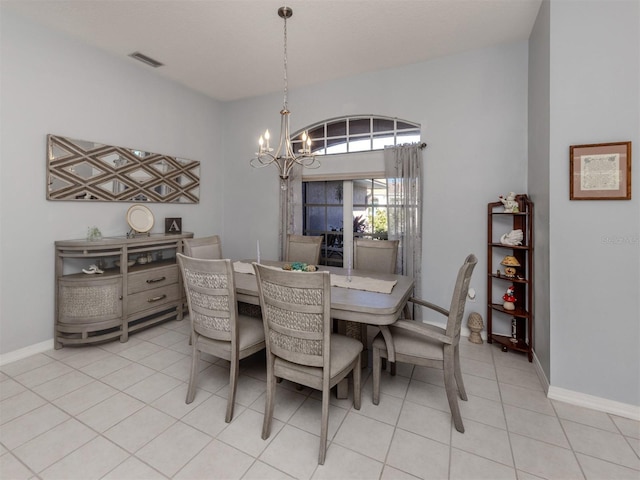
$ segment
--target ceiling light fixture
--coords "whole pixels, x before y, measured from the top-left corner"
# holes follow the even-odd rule
[[[301,147],[296,154],[293,148],[290,133],[289,120],[290,112],[288,108],[287,43],[287,19],[291,17],[293,13],[291,8],[285,6],[278,9],[278,14],[284,21],[284,96],[283,107],[281,111],[281,128],[278,148],[274,151],[270,146],[270,134],[268,128],[259,140],[259,150],[254,158],[250,160],[250,165],[255,168],[260,168],[275,164],[278,169],[281,180],[282,188],[286,188],[286,182],[292,169],[296,164],[308,168],[318,168],[320,163],[311,152],[311,140],[306,131],[301,134]]]

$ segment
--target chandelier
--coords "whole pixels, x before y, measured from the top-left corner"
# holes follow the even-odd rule
[[[306,131],[301,134],[301,148],[295,153],[290,135],[289,119],[290,113],[288,107],[287,46],[287,19],[291,17],[293,13],[292,9],[286,6],[278,8],[278,14],[284,21],[284,94],[283,107],[280,112],[281,118],[281,128],[279,142],[276,150],[271,147],[269,129],[265,131],[264,135],[259,138],[259,150],[254,158],[250,160],[250,165],[255,168],[261,168],[274,164],[278,169],[283,188],[286,188],[286,182],[292,169],[296,164],[308,168],[318,168],[320,163],[311,152],[311,140]]]

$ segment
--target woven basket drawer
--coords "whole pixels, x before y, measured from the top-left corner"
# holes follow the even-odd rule
[[[128,313],[131,314],[158,307],[169,303],[176,302],[181,298],[179,287],[177,283],[134,294],[128,296]]]
[[[175,284],[178,282],[178,268],[176,264],[169,266],[142,271],[143,272],[132,273],[128,275],[128,284],[127,288],[128,294],[133,294],[146,291],[168,285]]]

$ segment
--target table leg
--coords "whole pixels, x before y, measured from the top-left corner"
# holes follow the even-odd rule
[[[366,343],[366,336],[363,340],[361,336],[362,329],[362,325],[357,322],[338,320],[336,327],[337,333],[339,333],[361,341],[365,345]],[[348,398],[348,378],[344,378],[336,387],[336,397],[339,399],[344,399]],[[361,362],[364,369],[367,365],[366,356],[368,353],[365,347],[362,352]],[[362,361],[363,357],[366,361]]]
[[[363,350],[361,354],[361,362],[362,368],[368,368],[368,347],[367,328],[367,324],[350,321],[340,321],[339,324],[338,332],[359,341],[363,344]]]

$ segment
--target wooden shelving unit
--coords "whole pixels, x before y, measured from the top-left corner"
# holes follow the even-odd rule
[[[488,343],[497,343],[505,352],[512,350],[526,353],[531,363],[533,356],[534,308],[533,293],[534,267],[533,244],[534,235],[533,218],[534,206],[526,194],[520,194],[515,197],[520,211],[516,213],[505,212],[501,201],[488,203],[488,222],[487,273],[488,277],[487,288],[487,325]],[[518,228],[523,231],[522,245],[506,245],[500,242],[500,236]],[[504,267],[500,262],[507,254],[515,257],[520,265],[516,270],[515,276],[507,276],[504,272]],[[511,284],[514,288],[515,310],[504,309],[502,297]],[[493,332],[495,328],[505,331],[511,322],[511,334]]]

